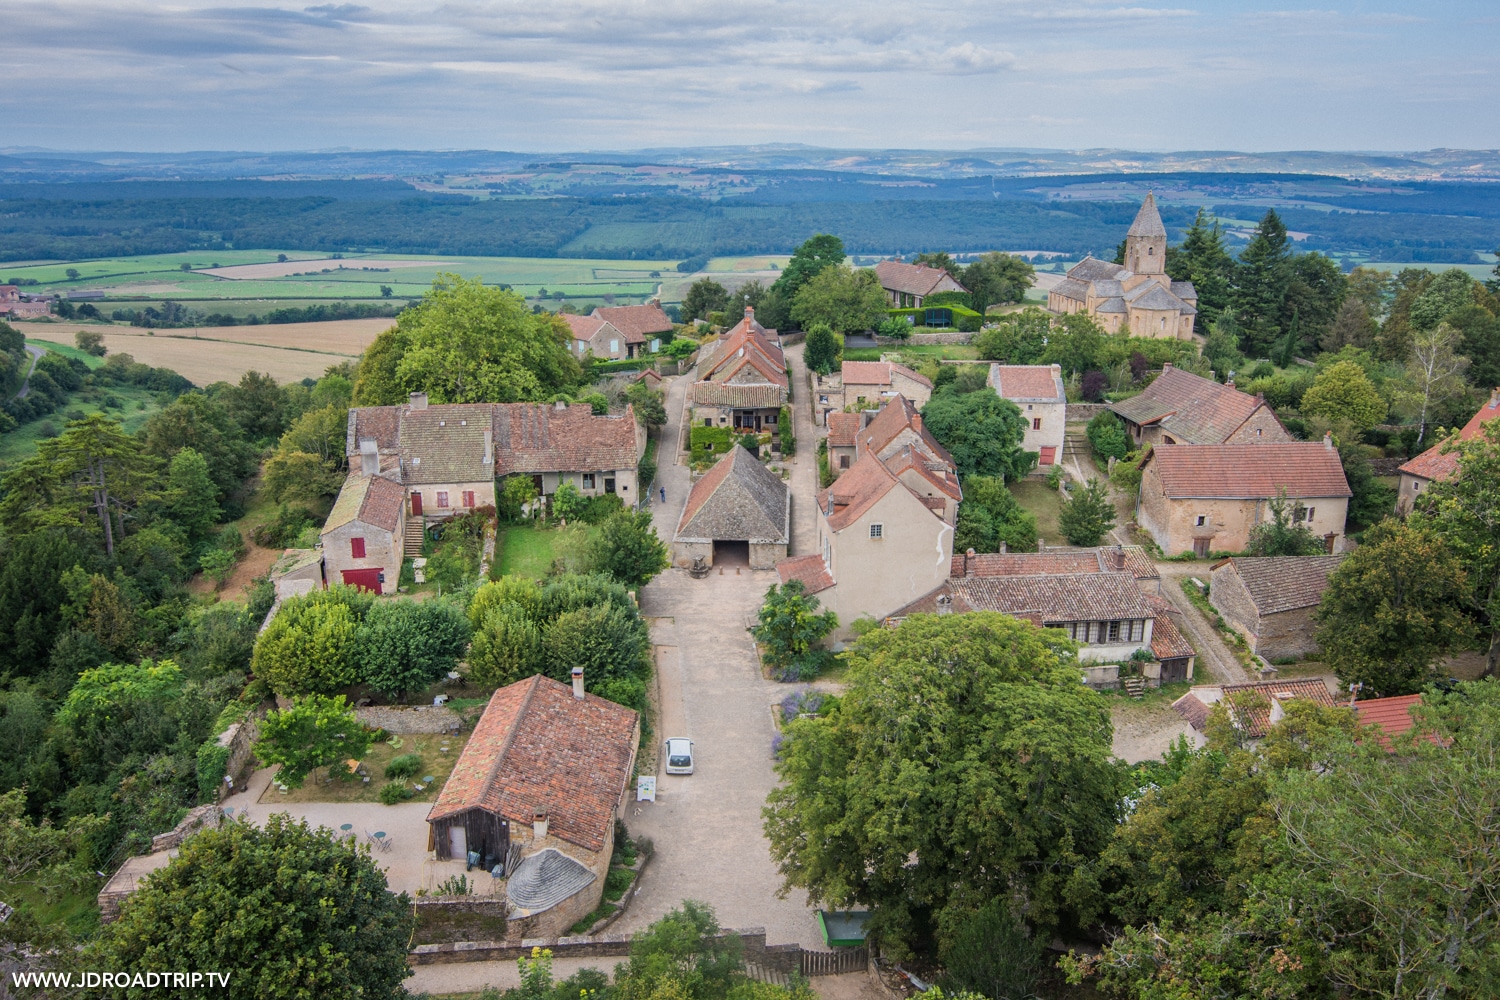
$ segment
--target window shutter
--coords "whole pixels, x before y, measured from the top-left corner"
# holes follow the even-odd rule
[[[366,553],[365,544],[365,539],[361,537],[355,537],[350,540],[352,558],[360,559],[365,558]]]
[[[462,500],[464,508],[473,508],[475,505],[475,495],[474,491],[463,491]]]

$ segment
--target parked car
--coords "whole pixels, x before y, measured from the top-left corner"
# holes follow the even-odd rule
[[[693,742],[685,738],[670,738],[665,741],[666,773],[670,775],[691,775],[694,771]]]

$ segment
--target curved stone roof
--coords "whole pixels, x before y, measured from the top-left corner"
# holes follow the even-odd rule
[[[522,860],[508,877],[506,885],[507,902],[525,915],[549,909],[571,897],[592,883],[598,877],[592,871],[577,861],[552,848],[547,848]]]

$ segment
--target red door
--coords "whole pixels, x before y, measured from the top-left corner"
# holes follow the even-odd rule
[[[422,496],[420,492],[413,492],[411,495],[411,512],[413,516],[419,516],[423,513],[422,504]]]
[[[1056,446],[1044,446],[1040,447],[1039,465],[1044,466],[1048,466],[1054,464],[1055,460],[1056,450]]]
[[[358,569],[356,570],[342,570],[342,578],[345,585],[358,587],[372,592],[379,596],[382,592],[381,576],[383,571],[377,569]]]

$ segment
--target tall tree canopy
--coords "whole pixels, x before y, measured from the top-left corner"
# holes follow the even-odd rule
[[[998,303],[1020,303],[1035,280],[1035,269],[1025,258],[999,252],[991,251],[974,260],[962,270],[959,280],[970,292],[972,307],[983,314],[990,305]]]
[[[1036,463],[1039,453],[1023,451],[1021,445],[1027,424],[1016,404],[986,389],[962,394],[946,386],[934,394],[922,411],[925,426],[952,455],[961,476],[1003,476],[1011,480],[1025,476]]]
[[[1235,273],[1235,289],[1232,300],[1247,335],[1246,349],[1255,357],[1264,356],[1282,332],[1280,323],[1290,277],[1292,250],[1286,228],[1273,208],[1267,211],[1248,245],[1241,251]]]
[[[868,269],[856,270],[844,265],[833,265],[821,269],[803,284],[793,298],[791,317],[805,328],[815,324],[825,325],[840,333],[854,333],[872,329],[884,314],[887,307],[887,299],[874,272]]]
[[[790,303],[805,284],[825,268],[842,264],[846,258],[843,241],[837,236],[819,233],[811,237],[798,246],[772,288],[784,302]]]
[[[1192,282],[1198,295],[1195,330],[1205,334],[1230,302],[1234,272],[1234,261],[1225,247],[1221,228],[1205,209],[1200,208],[1181,245],[1168,251],[1167,270],[1172,279]]]

